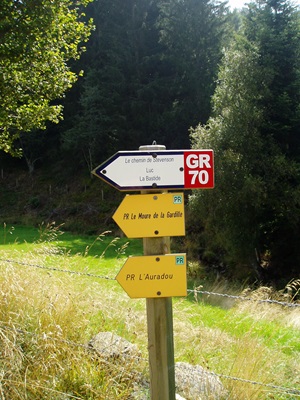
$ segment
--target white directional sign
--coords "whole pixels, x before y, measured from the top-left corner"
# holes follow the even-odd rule
[[[154,151],[121,151],[115,154],[102,164],[92,171],[95,175],[121,191],[151,190],[172,189],[210,189],[214,187],[214,165],[213,150],[162,150]]]

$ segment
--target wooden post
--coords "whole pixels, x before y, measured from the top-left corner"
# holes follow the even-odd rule
[[[172,298],[151,298],[146,299],[147,315],[148,343],[150,378],[150,386],[151,400],[175,400],[175,380],[173,326]],[[143,245],[144,255],[161,255],[170,253],[170,237],[163,237],[161,238],[143,238]],[[160,146],[156,145],[141,146],[139,150],[146,151],[164,150],[166,146]]]

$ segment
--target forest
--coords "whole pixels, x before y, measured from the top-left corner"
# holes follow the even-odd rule
[[[70,229],[91,232],[87,225],[96,219],[100,228],[110,225],[110,218],[121,196],[101,186],[100,181],[90,175],[91,170],[119,150],[137,150],[140,145],[151,144],[154,140],[168,149],[213,149],[215,156],[215,189],[186,193],[187,220],[186,224],[187,236],[176,244],[193,258],[233,279],[249,279],[267,283],[286,282],[299,277],[300,271],[300,16],[298,7],[290,0],[258,0],[249,2],[242,10],[231,10],[226,1],[202,0],[56,0],[34,1],[2,0],[0,8],[0,217],[3,223],[34,223],[55,220],[60,223],[73,219]]]

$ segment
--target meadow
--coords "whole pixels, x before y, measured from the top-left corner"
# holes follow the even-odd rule
[[[12,400],[23,399],[129,399],[136,389],[135,378],[141,375],[148,377],[148,364],[146,314],[145,299],[130,299],[114,279],[128,255],[142,255],[142,241],[111,237],[108,231],[96,237],[73,235],[52,224],[34,228],[4,224],[0,230],[0,344],[1,348],[0,369],[0,398]],[[219,376],[227,392],[225,399],[235,400],[260,399],[269,400],[300,399],[300,308],[274,303],[258,302],[270,294],[267,288],[246,291],[249,301],[205,293],[224,293],[239,296],[245,294],[245,288],[225,281],[208,279],[198,265],[198,278],[194,278],[195,263],[190,263],[188,268],[189,276],[189,291],[187,297],[173,299],[175,360],[201,365]],[[114,332],[138,346],[143,357],[125,366],[121,361],[107,362],[87,351],[86,345],[92,337],[102,331]]]

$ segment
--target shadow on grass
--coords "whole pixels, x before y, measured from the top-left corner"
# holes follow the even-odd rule
[[[0,231],[0,247],[4,246],[8,246],[16,245],[24,243],[35,244],[51,242],[73,255],[78,254],[85,256],[98,257],[102,255],[106,258],[114,258],[119,255],[142,255],[143,251],[142,246],[142,240],[138,239],[134,239],[122,238],[110,236],[110,232],[104,232],[97,236],[79,235],[73,234],[69,232],[63,232],[59,229],[56,228],[48,231],[41,231],[41,228],[22,226],[5,225],[5,223]]]

